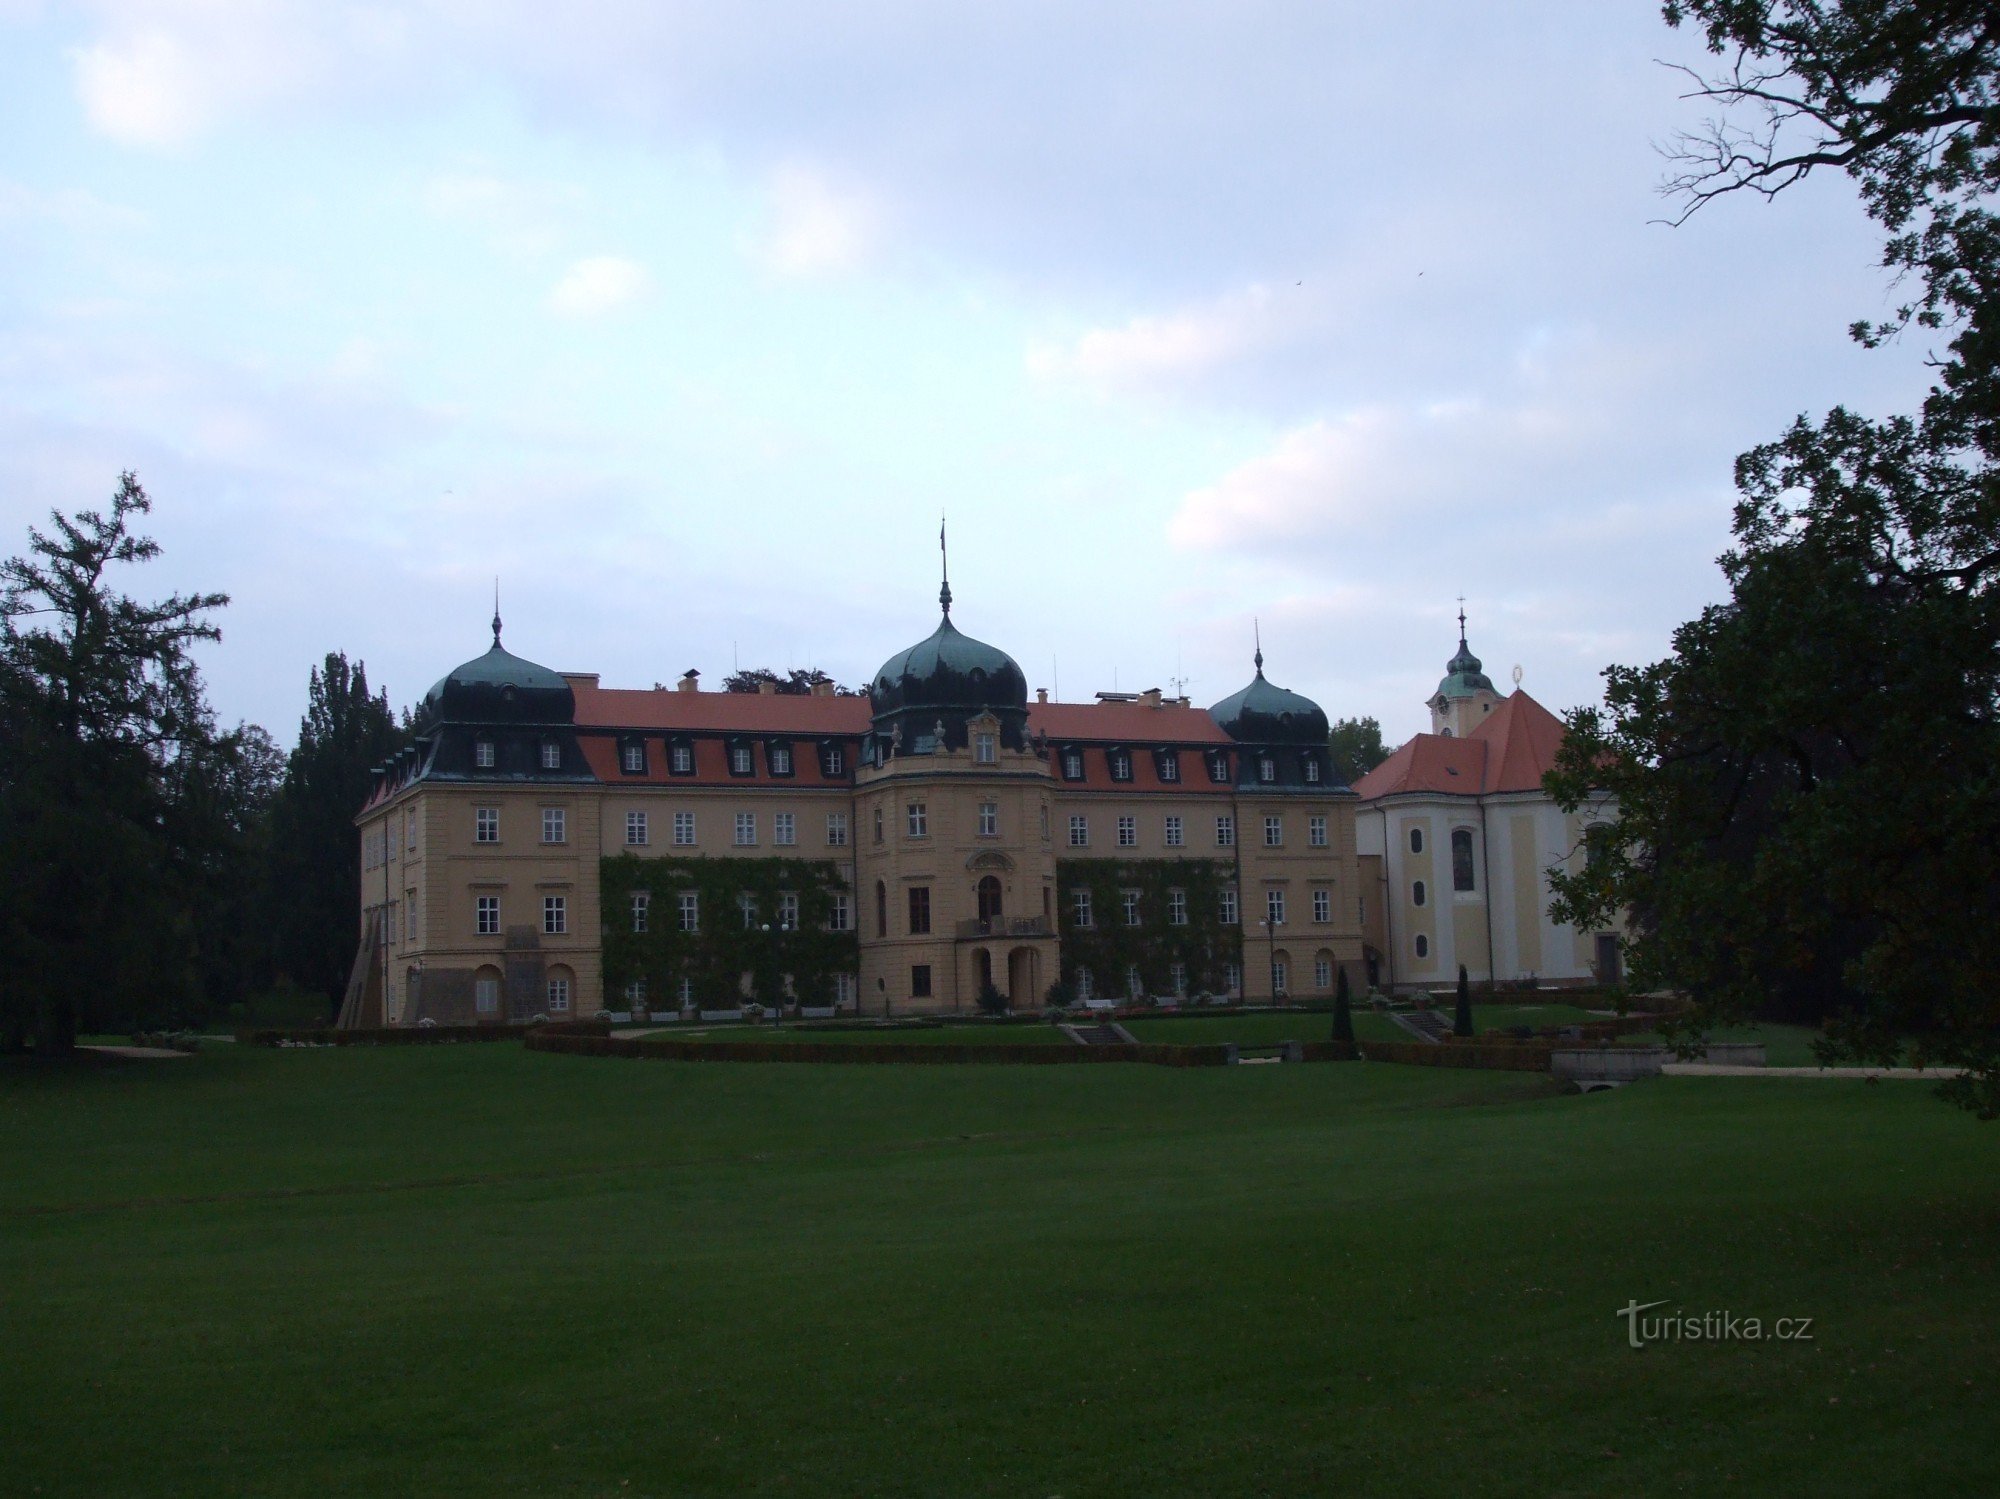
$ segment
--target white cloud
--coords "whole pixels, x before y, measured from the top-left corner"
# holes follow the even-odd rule
[[[771,269],[788,276],[830,275],[851,271],[860,265],[875,247],[879,236],[879,211],[866,195],[851,186],[837,185],[816,169],[794,163],[779,167],[772,175],[769,192],[770,218],[767,230],[754,247],[758,258]]]
[[[1281,315],[1270,288],[1255,283],[1204,304],[1169,313],[1138,315],[1121,326],[1092,328],[1066,343],[1037,342],[1030,345],[1026,363],[1031,374],[1043,379],[1073,379],[1112,389],[1143,389],[1188,381],[1297,337],[1301,327],[1296,301]]]
[[[640,299],[650,288],[650,277],[642,265],[626,257],[603,255],[583,258],[574,263],[552,290],[549,300],[551,310],[567,316],[584,317],[598,316]]]

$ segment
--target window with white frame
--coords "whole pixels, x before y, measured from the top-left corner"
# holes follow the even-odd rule
[[[992,764],[997,762],[997,742],[996,735],[990,732],[980,732],[974,736],[975,763]]]
[[[800,898],[796,892],[781,892],[779,896],[778,924],[779,929],[785,931],[795,931],[799,928]]]
[[[852,917],[850,898],[846,892],[835,892],[831,895],[828,925],[831,931],[845,931],[851,929]]]
[[[1216,822],[1216,843],[1218,847],[1232,847],[1235,843],[1235,829],[1233,815],[1217,815]]]
[[[630,901],[631,931],[635,934],[645,934],[648,930],[650,903],[650,893],[642,891],[631,893]]]
[[[767,761],[771,774],[778,776],[790,776],[793,772],[792,748],[783,744],[767,745]]]
[[[1304,781],[1309,784],[1317,784],[1321,778],[1320,763],[1315,755],[1308,754],[1304,758],[1302,766]]]
[[[998,812],[997,803],[988,801],[979,804],[978,813],[978,831],[980,836],[993,837],[998,835]]]
[[[884,842],[884,827],[885,819],[883,807],[878,806],[873,809],[873,842],[878,845]]]
[[[748,744],[738,744],[730,748],[730,767],[732,775],[747,776],[754,773],[753,751]]]
[[[1170,815],[1164,818],[1163,842],[1165,847],[1176,848],[1184,846],[1184,832],[1183,819],[1176,815]]]
[[[1172,993],[1177,996],[1184,996],[1187,991],[1186,967],[1184,963],[1177,962],[1169,964],[1169,986]]]
[[[1188,922],[1188,911],[1186,890],[1175,888],[1168,891],[1168,921],[1170,926],[1186,926]]]
[[[1283,843],[1283,825],[1281,816],[1271,815],[1264,818],[1264,844],[1268,847],[1280,847]]]
[[[542,813],[542,836],[541,841],[545,844],[560,844],[566,842],[566,810],[562,808],[543,808]]]
[[[788,812],[774,813],[774,822],[773,841],[775,846],[796,846],[796,827],[795,814]]]
[[[555,740],[543,741],[540,747],[540,768],[551,770],[560,768],[562,762],[561,747]]]
[[[1277,994],[1288,994],[1288,962],[1281,957],[1272,961],[1273,992]]]
[[[1127,966],[1126,975],[1126,988],[1128,997],[1135,999],[1139,998],[1144,993],[1143,980],[1139,967],[1135,964]]]
[[[1315,959],[1314,982],[1315,988],[1323,990],[1333,988],[1333,964],[1330,958],[1322,955]]]
[[[648,813],[644,811],[627,811],[625,821],[625,840],[628,846],[645,846],[649,841]]]
[[[474,753],[475,766],[482,769],[493,768],[496,760],[494,741],[488,739],[475,740]]]
[[[1180,780],[1178,751],[1169,749],[1159,752],[1157,759],[1157,768],[1160,779],[1167,783],[1174,783]]]
[[[642,977],[629,981],[624,988],[624,997],[629,1008],[635,1010],[645,1007],[647,994],[646,980]]]
[[[1122,749],[1110,751],[1107,758],[1111,778],[1116,781],[1130,781],[1132,777],[1132,763],[1130,753]]]
[[[1088,823],[1087,816],[1080,814],[1072,814],[1069,819],[1069,845],[1073,847],[1086,847],[1089,842]]]
[[[1225,925],[1238,925],[1239,919],[1238,891],[1233,887],[1225,887],[1218,894],[1220,922]]]
[[[1079,1002],[1088,1002],[1093,996],[1093,984],[1091,972],[1088,968],[1079,967],[1075,970],[1074,987],[1075,996]]]
[[[694,769],[694,754],[692,745],[678,742],[669,748],[669,766],[672,773],[678,775],[692,774]]]
[[[826,841],[828,845],[838,847],[847,845],[849,840],[849,829],[848,814],[844,812],[829,812],[826,817]]]
[[[758,925],[759,910],[755,894],[744,892],[738,896],[739,913],[745,930],[754,930]]]
[[[419,817],[417,811],[413,809],[406,814],[405,822],[406,834],[406,847],[408,852],[415,853],[418,846]]]
[[[1329,843],[1327,817],[1323,814],[1316,814],[1309,817],[1308,841],[1310,847],[1326,847]]]
[[[1072,925],[1080,929],[1087,929],[1093,926],[1092,894],[1088,888],[1080,888],[1072,891]]]
[[[1080,749],[1066,749],[1062,755],[1063,777],[1068,780],[1082,780],[1084,776],[1083,758]]]
[[[477,1013],[484,1014],[494,1013],[498,1010],[499,988],[499,981],[491,977],[477,977],[475,981],[475,1008]]]
[[[1132,816],[1120,816],[1117,820],[1117,846],[1128,848],[1136,846],[1136,818]]]
[[[477,896],[475,900],[475,934],[485,936],[498,935],[501,931],[500,900],[499,896]]]
[[[673,841],[676,846],[694,846],[697,840],[696,825],[696,814],[692,811],[676,811],[673,815]]]
[[[645,751],[642,743],[628,743],[622,746],[621,755],[621,763],[623,771],[630,774],[642,773],[645,768]]]
[[[685,933],[699,932],[699,894],[694,891],[682,891],[677,894],[677,909],[679,930]]]
[[[1268,755],[1259,756],[1257,764],[1258,781],[1265,783],[1275,782],[1276,777],[1276,763],[1274,758]]]
[[[734,819],[734,846],[753,846],[757,843],[756,816],[755,812],[737,812]]]
[[[570,1006],[571,991],[569,978],[562,976],[552,976],[547,979],[546,990],[548,1011],[553,1014],[567,1012]]]
[[[1227,752],[1216,752],[1207,757],[1207,766],[1211,782],[1218,784],[1226,784],[1230,778],[1230,767]]]
[[[1124,926],[1135,927],[1141,925],[1140,912],[1140,891],[1132,889],[1121,890],[1121,916]]]
[[[1315,923],[1326,923],[1331,921],[1331,892],[1323,888],[1313,890],[1312,899],[1313,919]]]
[[[823,758],[823,773],[829,777],[836,777],[844,774],[844,753],[841,745],[831,745],[826,747]]]
[[[693,980],[689,977],[682,977],[677,983],[677,998],[680,1008],[685,1009],[693,1008],[695,1002]]]
[[[1225,965],[1225,982],[1226,992],[1232,995],[1240,995],[1242,988],[1242,974],[1240,964],[1232,962]]]
[[[1267,889],[1267,909],[1266,920],[1271,926],[1282,925],[1285,921],[1285,892],[1278,888]]]
[[[906,831],[908,837],[928,837],[927,803],[920,801],[913,801],[906,804]]]
[[[499,839],[499,809],[492,807],[480,807],[475,809],[475,843],[497,843]]]
[[[561,935],[567,933],[567,897],[560,895],[546,895],[544,899],[543,933],[547,935]]]

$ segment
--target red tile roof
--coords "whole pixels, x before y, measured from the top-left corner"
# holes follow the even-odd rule
[[[1156,708],[1142,702],[1059,703],[1029,704],[1029,728],[1046,734],[1053,742],[1082,741],[1139,745],[1163,744],[1228,745],[1233,742],[1204,708],[1164,705]]]
[[[579,728],[596,727],[673,731],[795,735],[818,737],[858,736],[868,731],[870,704],[866,696],[826,696],[601,688],[585,678],[571,677],[576,699],[575,722]]]
[[[1355,783],[1354,790],[1364,801],[1401,793],[1473,795],[1540,790],[1543,775],[1551,768],[1565,733],[1561,721],[1524,691],[1516,689],[1464,738],[1420,733]]]

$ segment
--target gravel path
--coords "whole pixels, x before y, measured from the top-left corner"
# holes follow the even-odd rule
[[[1888,1078],[1895,1079],[1940,1080],[1960,1075],[1963,1069],[1894,1067],[1890,1068],[1849,1067],[1837,1068],[1800,1067],[1769,1067],[1691,1062],[1666,1063],[1661,1070],[1667,1076],[1701,1076],[1860,1079]]]

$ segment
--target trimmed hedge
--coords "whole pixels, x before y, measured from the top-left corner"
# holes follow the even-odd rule
[[[340,1046],[434,1044],[511,1040],[519,1037],[529,1028],[521,1026],[492,1025],[482,1026],[389,1027],[364,1029],[319,1028],[315,1029],[242,1031],[237,1033],[238,1043],[275,1047],[287,1042],[302,1044]]]
[[[1038,1065],[1142,1063],[1172,1067],[1222,1066],[1227,1062],[1225,1046],[1181,1046],[1158,1044],[1100,1046],[897,1044],[780,1043],[753,1041],[642,1040],[540,1028],[525,1038],[528,1050],[583,1056],[639,1058],[685,1061],[876,1064],[1005,1064]]]
[[[1436,1067],[1547,1072],[1550,1068],[1550,1053],[1560,1045],[1571,1049],[1576,1044],[1538,1041],[1518,1041],[1491,1045],[1463,1040],[1442,1043],[1361,1041],[1357,1044],[1363,1060]]]

